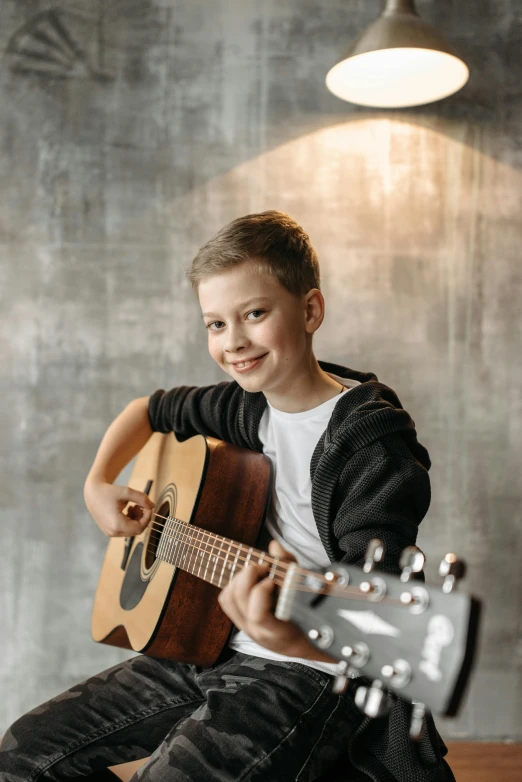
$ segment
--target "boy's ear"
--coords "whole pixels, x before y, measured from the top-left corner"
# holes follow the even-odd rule
[[[320,290],[316,288],[309,291],[306,295],[306,321],[307,331],[314,333],[320,326],[324,318],[325,311],[324,298]]]

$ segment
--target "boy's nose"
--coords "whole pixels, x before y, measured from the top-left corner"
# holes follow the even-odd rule
[[[228,361],[232,363],[241,360],[240,356],[241,352],[247,353],[249,343],[245,336],[237,332],[233,335],[230,335],[225,346],[225,354]]]

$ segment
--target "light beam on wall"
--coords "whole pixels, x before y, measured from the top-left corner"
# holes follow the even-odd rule
[[[468,80],[469,70],[439,33],[420,19],[414,7],[414,0],[387,0],[383,14],[353,42],[337,64],[331,68],[326,77],[326,85],[333,94],[342,99],[359,105],[387,108],[397,108],[425,104],[439,100],[460,90]]]

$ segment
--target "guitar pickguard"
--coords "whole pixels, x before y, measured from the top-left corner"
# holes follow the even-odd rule
[[[134,549],[127,567],[120,593],[120,606],[125,610],[130,610],[136,607],[142,598],[150,581],[145,581],[141,578],[140,571],[140,566],[143,547],[143,543],[139,542]]]

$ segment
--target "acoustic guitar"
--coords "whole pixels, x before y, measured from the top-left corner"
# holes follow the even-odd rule
[[[156,505],[151,521],[140,535],[109,539],[93,606],[91,629],[94,641],[206,667],[218,660],[234,626],[218,604],[218,593],[238,571],[252,563],[269,565],[268,577],[279,585],[275,617],[296,622],[317,646],[343,662],[343,673],[334,684],[339,690],[347,679],[362,675],[377,679],[361,701],[362,707],[382,711],[391,700],[386,693],[395,692],[407,700],[423,702],[440,714],[456,714],[471,668],[479,617],[479,601],[453,589],[458,577],[463,575],[464,564],[448,554],[441,571],[445,579],[442,588],[428,586],[414,578],[423,568],[424,554],[413,545],[403,551],[400,578],[373,568],[384,556],[381,541],[371,541],[363,568],[334,564],[325,570],[307,569],[280,559],[255,546],[259,541],[271,497],[273,476],[271,462],[266,455],[198,434],[180,443],[174,433],[154,433],[137,456],[128,485],[146,493]]]

